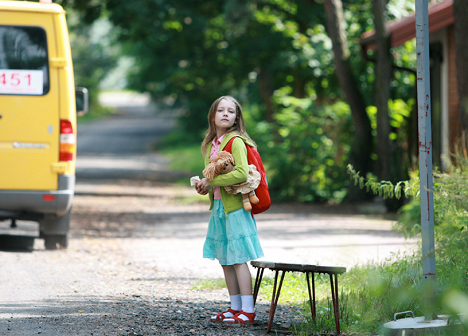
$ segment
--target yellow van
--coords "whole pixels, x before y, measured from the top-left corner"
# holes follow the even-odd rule
[[[40,237],[44,239],[46,249],[54,249],[60,247],[67,247],[67,239],[70,223],[70,211],[74,194],[76,150],[76,120],[77,112],[87,113],[87,92],[85,88],[75,91],[71,52],[64,10],[58,4],[20,1],[0,1],[0,221],[11,220],[11,225],[15,226],[17,220],[38,221]]]

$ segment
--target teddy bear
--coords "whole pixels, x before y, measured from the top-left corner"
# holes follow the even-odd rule
[[[259,200],[255,193],[255,189],[259,186],[261,177],[255,166],[251,164],[249,167],[249,174],[246,182],[224,187],[227,193],[232,194],[241,193],[243,198],[243,206],[246,211],[249,211],[253,208],[251,204],[257,204]],[[210,159],[210,162],[203,171],[203,175],[211,182],[216,175],[229,173],[235,169],[235,162],[232,154],[226,151],[220,151],[216,156]]]

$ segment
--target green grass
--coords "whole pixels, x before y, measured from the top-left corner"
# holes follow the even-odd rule
[[[209,199],[208,196],[195,194],[194,196],[188,196],[180,197],[176,197],[177,202],[180,204],[184,204],[186,205],[200,203],[209,203]],[[187,180],[186,179],[182,182],[185,184],[187,184]]]
[[[201,177],[204,166],[203,158],[200,150],[200,146],[196,144],[197,145],[188,145],[184,147],[176,147],[163,149],[162,152],[165,155],[171,160],[169,165],[170,169],[179,171],[183,172],[192,173]]]
[[[191,289],[196,290],[214,290],[219,289],[226,288],[226,284],[224,279],[216,278],[218,279],[202,279],[197,281],[192,285]]]
[[[343,332],[354,335],[372,335],[379,331],[384,323],[393,320],[393,313],[409,310],[413,310],[417,316],[424,315],[421,309],[422,292],[419,258],[416,254],[411,256],[400,256],[394,261],[388,261],[377,265],[373,264],[353,268],[339,276],[339,297],[340,325]],[[310,335],[314,333],[326,331],[333,332],[335,328],[335,323],[332,302],[329,275],[315,274],[316,300],[316,320],[312,319],[305,274],[288,272],[285,276],[279,300],[279,304],[288,304],[300,306],[307,322],[293,326],[296,335]],[[261,299],[270,302],[274,284],[274,278],[268,276],[263,278],[259,294]],[[224,279],[204,279],[194,285],[192,289],[216,289],[225,288]]]
[[[109,107],[95,106],[90,108],[90,110],[86,115],[77,117],[77,122],[80,123],[87,123],[95,121],[104,117],[106,117],[111,115],[116,111],[112,108]]]
[[[177,171],[189,173],[196,175],[202,176],[202,172],[204,168],[204,160],[201,151],[200,143],[190,138],[182,131],[176,129],[167,134],[159,141],[153,145],[153,150],[159,151],[165,155],[170,159],[170,168]]]
[[[282,287],[279,300],[279,304],[290,304],[302,307],[302,312],[307,322],[293,326],[296,335],[307,335],[325,330],[334,331],[335,327],[334,312],[331,297],[331,292],[329,279],[328,275],[319,274],[315,275],[316,302],[316,319],[312,321],[312,317],[306,279],[306,275],[302,273],[292,273],[288,272],[285,276]],[[349,310],[349,295],[344,294],[342,285],[340,285],[341,294],[340,295],[340,324],[342,328],[355,324],[359,324],[361,319],[360,315]],[[262,280],[262,284],[260,288],[260,294],[263,300],[270,301],[274,283],[274,278],[267,277]],[[340,277],[339,281],[343,281],[343,277]]]

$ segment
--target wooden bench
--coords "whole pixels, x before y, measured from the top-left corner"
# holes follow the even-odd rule
[[[339,309],[338,284],[338,275],[347,271],[345,267],[320,266],[304,264],[296,264],[280,263],[264,261],[251,261],[250,264],[257,269],[257,273],[254,288],[254,302],[255,304],[260,287],[264,271],[267,268],[275,272],[275,277],[271,302],[269,320],[267,332],[270,332],[272,325],[275,312],[278,302],[284,278],[286,272],[297,272],[306,273],[309,298],[310,299],[311,313],[314,320],[316,316],[315,275],[317,273],[328,274],[330,278],[331,291],[334,311],[335,322],[337,335],[340,334]],[[282,270],[282,274],[278,285],[278,275]]]

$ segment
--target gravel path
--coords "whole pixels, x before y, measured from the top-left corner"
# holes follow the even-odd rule
[[[206,203],[184,204],[181,200],[192,195],[193,190],[164,185],[146,185],[139,183],[122,181],[118,184],[99,181],[77,186],[77,193],[74,204],[70,242],[67,250],[45,251],[42,240],[36,239],[33,251],[0,251],[0,335],[138,335],[261,335],[265,333],[269,302],[260,298],[256,307],[261,320],[257,326],[228,326],[210,322],[209,317],[229,307],[227,289],[207,290],[191,289],[194,283],[204,278],[221,278],[221,269],[215,262],[201,259],[200,252],[201,222],[205,225],[209,214]],[[282,305],[278,310],[275,322],[289,325],[297,318],[291,312],[299,309]],[[34,233],[38,226],[28,222],[19,222],[16,231]],[[7,232],[8,222],[1,222],[0,228]]]
[[[152,335],[265,335],[270,297],[261,297],[256,306],[260,322],[257,326],[227,326],[209,321],[209,317],[229,307],[227,289],[205,290],[191,289],[199,279],[222,278],[221,267],[215,262],[200,257],[209,214],[206,201],[197,202],[192,188],[164,184],[122,181],[89,180],[78,183],[73,212],[70,245],[67,250],[45,251],[42,240],[36,239],[33,252],[0,251],[0,335]],[[322,265],[350,266],[377,257],[384,259],[393,251],[409,248],[414,245],[390,231],[391,221],[375,216],[362,216],[355,213],[355,209],[276,205],[270,211],[257,217],[260,238],[266,255],[265,260],[313,263],[322,259]],[[302,319],[297,307],[280,305],[275,315],[275,328],[288,327]],[[26,222],[19,222],[18,230],[33,231],[38,228]],[[3,222],[0,226],[5,227],[9,223]]]

